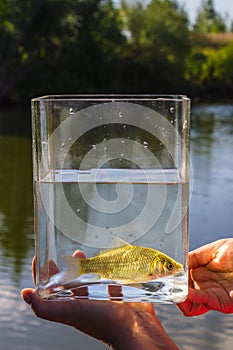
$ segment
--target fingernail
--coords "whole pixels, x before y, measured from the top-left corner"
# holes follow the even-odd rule
[[[29,304],[30,306],[32,302],[32,293],[27,291],[28,292],[22,292],[22,296],[25,302]]]

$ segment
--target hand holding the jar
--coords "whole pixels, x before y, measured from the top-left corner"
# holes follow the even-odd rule
[[[178,305],[179,308],[185,316],[197,316],[205,313],[211,310],[219,311],[225,313],[233,313],[233,238],[219,240],[201,247],[189,253],[189,294],[186,301]]]
[[[23,289],[22,294],[25,301],[30,304],[32,309],[37,316],[44,319],[73,326],[77,329],[112,346],[112,349],[120,350],[125,348],[130,349],[158,350],[162,349],[177,350],[176,346],[164,329],[158,319],[154,311],[153,305],[149,303],[131,303],[100,301],[91,301],[87,299],[75,299],[51,302],[40,298],[34,289]],[[185,316],[197,316],[212,310],[219,311],[225,313],[233,313],[233,238],[219,240],[206,245],[189,253],[190,282],[189,295],[186,301],[177,305]],[[117,296],[121,291],[116,290],[116,286],[109,286],[109,293],[112,297]],[[51,263],[51,275],[58,273],[56,265]],[[85,257],[82,252],[77,252],[75,256],[80,257]],[[35,265],[33,262],[33,275],[35,275]]]
[[[111,349],[120,350],[126,349],[163,350],[178,350],[178,348],[165,331],[155,313],[152,303],[126,303],[115,301],[97,301],[85,299],[56,300],[52,301],[42,299],[37,293],[35,289],[27,288],[22,291],[22,295],[24,299],[31,307],[34,313],[40,318],[72,326],[82,332],[102,341],[107,344],[111,345]],[[118,290],[119,286],[113,285],[109,287],[109,294],[113,300],[121,294],[121,290]],[[51,261],[50,266],[50,276],[59,272],[55,264]],[[78,251],[73,255],[80,258],[85,258],[84,253]],[[32,265],[33,277],[35,276],[35,258]],[[81,291],[82,297],[85,293],[85,289]],[[81,289],[78,287],[76,293]]]

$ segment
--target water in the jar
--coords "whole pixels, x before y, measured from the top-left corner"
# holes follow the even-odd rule
[[[122,169],[94,169],[89,171],[66,170],[58,171],[49,175],[36,185],[36,189],[40,194],[40,201],[37,206],[37,255],[39,256],[37,286],[42,297],[58,298],[71,297],[88,297],[92,299],[116,299],[128,301],[177,302],[184,300],[187,294],[186,252],[187,246],[187,216],[188,184],[180,182],[177,170],[173,169],[158,170]],[[72,256],[76,250],[76,258]],[[77,253],[77,249],[84,253]]]

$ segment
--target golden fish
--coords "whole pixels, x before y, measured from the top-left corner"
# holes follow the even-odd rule
[[[91,258],[86,259],[67,257],[66,262],[67,270],[59,281],[61,284],[65,284],[83,275],[94,274],[96,278],[101,279],[113,280],[124,284],[132,282],[145,282],[154,279],[174,274],[183,269],[183,265],[177,262],[162,252],[149,248],[127,244],[126,245],[104,252]]]

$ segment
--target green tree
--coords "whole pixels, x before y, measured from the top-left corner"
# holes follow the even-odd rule
[[[68,93],[158,93],[183,92],[192,91],[196,94],[205,93],[209,87],[213,92],[213,86],[207,83],[207,73],[211,76],[212,70],[205,67],[215,65],[213,55],[220,49],[208,46],[208,37],[204,34],[227,30],[226,26],[221,16],[215,11],[212,0],[203,0],[194,29],[190,32],[188,17],[183,8],[174,0],[129,1],[123,0],[116,7],[113,0],[23,0],[0,0],[0,98],[28,99],[32,96],[41,94]]]
[[[119,10],[114,7],[112,1],[108,0],[104,1],[98,0],[88,0],[84,1],[77,1],[73,3],[72,10],[69,15],[69,18],[73,18],[74,25],[66,35],[64,42],[63,40],[62,54],[58,63],[60,66],[61,81],[57,88],[64,91],[64,83],[69,91],[82,93],[114,91],[117,91],[118,67],[120,62],[125,41],[122,31],[121,19],[119,14]]]
[[[232,96],[231,92],[233,88],[233,75],[232,71],[233,61],[233,44],[231,43],[224,47],[220,48],[217,52],[213,52],[209,54],[206,61],[202,67],[202,75],[203,83],[206,87],[207,91],[213,96],[228,97]]]
[[[22,86],[27,78],[42,67],[44,62],[47,58],[47,54],[49,50],[56,54],[56,50],[59,45],[61,32],[60,23],[62,17],[65,11],[65,4],[58,0],[26,0],[22,2],[21,0],[0,0],[0,83],[0,98],[11,96],[15,91],[15,87],[17,83],[21,82],[19,90],[23,91]]]
[[[129,63],[126,75],[129,81],[137,82],[139,91],[167,92],[169,91],[180,90],[184,88],[184,83],[185,58],[189,51],[189,34],[187,14],[183,10],[175,1],[167,0],[152,0],[147,6],[143,6],[142,2],[138,2],[131,4],[123,1],[122,10],[124,14],[127,34],[129,38],[128,47],[128,59],[131,63]]]
[[[0,53],[0,98],[11,96],[28,98],[37,94],[53,93],[90,92],[108,90],[110,86],[116,84],[116,80],[121,48],[124,44],[125,37],[122,32],[119,10],[114,7],[112,0],[74,0],[25,0],[22,5],[22,0],[0,0]]]
[[[212,0],[202,0],[202,3],[199,11],[197,17],[196,22],[193,29],[203,34],[210,33],[212,33],[225,32],[227,28],[226,29],[226,24],[220,14],[218,14],[214,8],[214,5]]]

